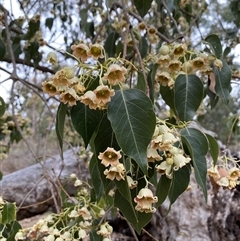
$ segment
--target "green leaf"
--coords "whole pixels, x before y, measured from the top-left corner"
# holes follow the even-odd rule
[[[115,207],[119,208],[119,209],[130,223],[131,223],[139,235],[140,233],[142,228],[151,220],[152,216],[153,215],[149,213],[145,213],[137,212],[133,206],[129,204],[128,200],[117,190],[115,194],[114,205]]]
[[[147,81],[149,89],[149,95],[152,102],[153,104],[154,102],[154,95],[155,89],[154,91],[155,76],[158,69],[158,64],[153,64],[155,65],[150,65],[149,68],[150,70],[147,76]]]
[[[143,93],[146,89],[146,82],[144,78],[144,76],[142,72],[138,71],[138,75],[136,88],[143,91]]]
[[[90,241],[102,241],[102,237],[98,234],[97,235],[97,231],[95,230],[91,230],[90,233],[89,237],[90,235]]]
[[[6,105],[2,97],[0,95],[0,116],[1,118],[4,114],[6,109]]]
[[[60,103],[60,104],[57,111],[56,122],[56,132],[59,144],[61,151],[61,156],[63,159],[63,143],[64,127],[65,119],[67,111],[67,105]]]
[[[139,51],[141,55],[142,59],[143,58],[147,55],[148,51],[148,43],[146,39],[147,38],[142,37],[140,40],[139,45]]]
[[[16,205],[12,203],[6,202],[3,207],[2,212],[2,222],[3,224],[7,224],[15,220],[16,220]]]
[[[89,107],[80,102],[77,102],[77,105],[73,106],[71,110],[71,117],[73,125],[77,132],[80,134],[84,141],[85,145],[86,148],[92,136],[98,125],[101,118],[101,112],[102,111],[89,109]]]
[[[168,195],[171,205],[175,202],[180,195],[186,190],[189,184],[190,178],[190,165],[188,164],[180,168],[176,171],[173,171],[173,176],[170,188]]]
[[[215,79],[216,83],[215,88],[216,94],[222,99],[225,104],[227,104],[230,97],[230,93],[229,95],[230,89],[231,73],[231,69],[223,59],[221,59],[223,66],[220,71],[217,67],[213,66]]]
[[[40,25],[40,21],[39,20],[31,19],[30,19],[29,23],[28,30],[24,38],[24,39],[29,40],[32,38],[39,29]]]
[[[123,152],[135,160],[143,172],[147,175],[147,165],[148,167],[146,152],[147,147],[151,140],[155,127],[156,119],[151,102],[144,92],[136,89],[132,89],[124,90],[121,89],[116,91],[108,106],[108,117],[110,121],[117,140]]]
[[[162,86],[161,84],[160,89],[160,93],[163,99],[168,106],[175,112],[174,96],[174,90],[169,88],[168,86]]]
[[[0,37],[0,61],[3,59],[6,53],[6,48],[4,43],[2,39]]]
[[[121,194],[129,203],[129,205],[132,205],[132,199],[130,189],[128,185],[126,178],[125,180],[117,181],[115,181],[115,184],[118,190]]]
[[[107,55],[108,53],[108,57],[114,57],[116,54],[116,41],[119,37],[119,34],[117,32],[113,32],[111,33],[110,33],[106,40],[104,47],[104,50],[105,48]]]
[[[3,174],[0,170],[0,182],[2,180]]]
[[[175,82],[174,91],[174,105],[176,109],[176,112],[178,116],[181,121],[190,121],[194,116],[202,101],[204,93],[204,89],[202,81],[196,76],[194,75],[184,75],[180,74],[177,78]]]
[[[209,45],[214,54],[217,58],[221,58],[222,54],[222,47],[221,42],[218,36],[214,34],[213,34],[211,35],[210,35],[205,38],[205,42]]]
[[[100,177],[100,173],[98,167],[98,163],[99,161],[95,153],[90,160],[89,169],[91,177],[91,181],[94,189],[95,190],[96,200],[99,201],[101,199],[104,189],[102,181]]]
[[[151,8],[152,0],[134,0],[134,4],[139,13],[142,18],[146,15],[150,8]]]
[[[210,151],[210,154],[213,160],[213,165],[215,166],[217,164],[219,153],[219,147],[217,142],[215,138],[214,138],[210,135],[209,134],[205,134],[208,139]]]
[[[207,202],[207,193],[206,182],[207,168],[207,164],[204,152],[205,148],[202,148],[202,145],[201,141],[205,139],[205,135],[199,131],[197,136],[195,130],[191,136],[193,128],[186,128],[181,130],[180,135],[181,133],[181,138],[183,143],[187,148],[190,154],[192,161],[193,164],[195,177],[197,182],[201,188],[202,188],[205,199]]]
[[[46,18],[45,22],[45,26],[49,28],[49,30],[51,30],[53,25],[54,18]]]
[[[158,196],[158,201],[156,205],[157,207],[161,205],[165,200],[168,195],[172,180],[166,177],[166,175],[162,175],[160,178],[160,179],[157,186],[156,192],[157,198]]]

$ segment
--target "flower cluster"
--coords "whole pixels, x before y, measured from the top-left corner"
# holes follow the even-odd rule
[[[113,148],[108,147],[105,151],[99,154],[98,157],[101,161],[102,159],[101,163],[106,167],[108,167],[110,164],[110,168],[105,170],[104,173],[108,179],[113,180],[115,179],[119,181],[121,180],[125,180],[125,168],[123,164],[119,162],[122,156],[120,153],[120,151],[117,151]]]
[[[221,186],[224,188],[232,189],[233,188],[240,184],[240,169],[236,161],[236,160],[229,158],[223,157],[222,159],[221,157],[220,164],[222,161],[222,164],[217,166],[212,165],[208,170],[207,172],[212,182],[213,182],[219,186]]]
[[[151,143],[148,148],[147,153],[147,157],[149,162],[159,161],[163,161],[160,164],[156,165],[156,170],[161,174],[166,174],[167,178],[172,178],[173,172],[173,171],[177,171],[180,167],[181,168],[191,161],[191,158],[186,156],[181,148],[175,146],[179,141],[179,139],[174,133],[167,125],[163,124],[158,124],[155,129],[155,130]]]
[[[184,42],[180,44],[172,45],[168,45],[164,44],[160,47],[158,56],[156,62],[158,65],[158,69],[156,73],[155,80],[157,84],[161,84],[163,86],[167,86],[173,89],[177,76],[181,74],[196,74],[197,71],[199,74],[203,74],[208,75],[213,72],[212,64],[213,65],[221,70],[223,65],[221,60],[214,57],[205,53],[199,53],[192,51],[188,50],[187,46]],[[186,58],[187,53],[190,57]]]
[[[106,109],[107,105],[115,94],[112,86],[125,82],[125,74],[127,73],[127,69],[119,64],[120,61],[107,63],[106,66],[99,63],[95,64],[82,63],[91,58],[96,61],[100,58],[104,58],[104,49],[102,45],[98,44],[92,44],[88,45],[81,43],[76,45],[72,45],[73,55],[78,61],[78,65],[73,67],[64,67],[58,71],[46,81],[42,82],[42,87],[43,91],[51,96],[59,96],[60,101],[65,104],[72,106],[77,104],[77,101],[80,101],[91,109]],[[48,54],[47,59],[52,65],[57,65],[57,56],[54,52]],[[98,87],[92,89],[88,86],[97,81],[98,83],[93,84]],[[74,74],[78,71],[78,75]]]
[[[156,208],[152,207],[152,204],[157,202],[158,201],[158,197],[153,195],[152,191],[148,188],[145,187],[140,190],[138,194],[134,199],[134,200],[137,204],[135,208],[136,210],[140,212],[153,213],[156,211]]]

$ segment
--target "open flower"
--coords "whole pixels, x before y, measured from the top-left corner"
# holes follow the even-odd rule
[[[159,72],[161,71],[157,72],[155,79],[157,82],[161,83],[161,85],[165,86],[169,85],[168,84],[172,79],[169,73],[165,71]]]
[[[60,94],[60,98],[61,102],[65,103],[63,104],[67,104],[67,103],[71,106],[76,105],[76,101],[79,100],[79,96],[76,94],[75,90],[71,88]]]
[[[80,61],[86,61],[89,57],[88,52],[89,54],[89,50],[90,51],[88,46],[86,44],[80,43],[81,44],[73,45],[72,44],[71,48],[73,51],[73,55],[78,58],[82,60]]]
[[[96,109],[97,107],[96,102],[95,104],[96,97],[95,93],[93,91],[89,90],[90,91],[87,91],[84,95],[79,98],[82,103],[89,106],[90,109]]]
[[[143,188],[139,191],[138,195],[134,198],[134,200],[137,204],[135,208],[136,210],[140,212],[153,213],[156,211],[156,208],[152,207],[152,204],[157,202],[158,201],[158,197],[157,196],[153,196],[153,194],[151,190],[147,188]]]
[[[205,62],[203,58],[202,57],[198,57],[192,60],[192,64],[193,68],[198,69],[204,69],[205,66]]]
[[[133,177],[127,176],[126,175],[128,185],[130,189],[133,189],[137,186],[138,182],[139,181],[135,181],[131,178]]]
[[[173,52],[174,56],[179,57],[184,56],[185,54],[186,49],[187,51],[187,45],[184,43],[179,44],[175,45],[174,50],[173,48]]]
[[[49,52],[47,56],[47,62],[48,60],[50,64],[51,63],[53,65],[57,65],[58,59],[57,58],[57,54],[54,52]]]
[[[121,163],[119,163],[119,164],[115,166],[111,166],[110,168],[105,170],[104,173],[105,176],[106,174],[106,178],[111,179],[109,180],[114,180],[116,177],[116,180],[120,181],[121,180],[125,180],[125,169],[123,164]]]
[[[110,85],[115,85],[119,83],[120,82],[124,82],[125,80],[125,75],[127,71],[126,68],[120,66],[116,64],[111,64],[113,65],[110,65],[106,73],[104,74],[103,79],[104,79],[108,81]]]
[[[168,65],[171,59],[169,55],[162,55],[157,59],[156,63],[160,65],[160,67]]]
[[[117,151],[113,148],[108,147],[102,154],[100,151],[100,155],[99,153],[98,158],[103,161],[100,162],[106,167],[110,165],[113,166],[115,166],[119,164],[119,160],[122,156],[121,157],[120,151]]]
[[[170,61],[170,62],[168,66],[168,70],[171,72],[176,72],[180,71],[182,63],[178,60],[174,60]]]
[[[96,232],[98,233],[96,234],[102,235],[104,237],[108,237],[112,234],[113,230],[112,226],[110,226],[107,222],[105,223],[100,226],[100,230]]]
[[[93,57],[93,59],[97,60],[99,58],[104,58],[103,51],[104,51],[104,47],[100,44],[90,44],[89,47],[90,48],[88,54],[89,56]]]
[[[153,162],[162,160],[162,157],[158,154],[157,150],[153,148],[151,146],[147,148],[147,156],[148,162]]]
[[[78,210],[78,214],[83,217],[84,220],[91,220],[92,218],[92,216],[88,209],[85,207],[83,207]]]
[[[42,88],[44,92],[50,94],[48,95],[53,96],[57,94],[58,94],[58,92],[56,88],[53,83],[53,81],[44,81],[42,84]]]
[[[96,99],[95,100],[96,104],[100,105],[104,105],[108,103],[109,102],[110,102],[112,96],[116,95],[115,94],[114,90],[108,89],[110,88],[106,85],[101,85],[97,87],[94,91],[95,95],[96,95]]]
[[[180,168],[181,168],[191,161],[191,158],[183,156],[183,155],[179,153],[179,154],[172,155],[173,160],[174,164],[174,169],[175,171],[179,169]]]
[[[165,174],[167,178],[171,179],[173,174],[173,158],[169,157],[167,157],[165,161],[164,161],[160,164],[155,167],[158,173],[161,173],[159,174],[163,175]]]

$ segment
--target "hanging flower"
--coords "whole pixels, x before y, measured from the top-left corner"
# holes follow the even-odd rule
[[[173,52],[174,56],[178,57],[177,58],[185,55],[185,51],[187,50],[187,46],[184,42],[183,44],[178,44],[174,46]]]
[[[159,72],[161,71],[157,72],[155,79],[155,80],[161,84],[161,85],[165,86],[169,85],[168,84],[171,80],[172,79],[169,73],[165,71]]]
[[[162,55],[157,59],[156,63],[160,65],[160,67],[163,66],[167,66],[169,63],[171,59],[169,55]]]
[[[78,238],[81,239],[85,238],[87,235],[86,231],[84,229],[80,229],[79,231],[78,229]]]
[[[182,63],[178,60],[173,60],[169,62],[168,68],[169,72],[172,72],[170,73],[175,72],[176,72],[180,71]]]
[[[100,44],[90,44],[89,46],[90,48],[88,54],[89,56],[93,57],[93,59],[97,60],[99,58],[104,58],[103,51],[104,53],[104,47]]]
[[[102,154],[100,151],[100,155],[99,153],[98,158],[103,161],[100,162],[106,167],[110,165],[113,166],[115,166],[119,164],[119,159],[123,156],[120,153],[120,151],[117,151],[113,148],[108,147]]]
[[[165,161],[164,161],[160,164],[155,167],[158,173],[161,173],[159,174],[163,175],[165,174],[167,178],[171,179],[173,174],[173,158],[169,157],[167,157]]]
[[[231,168],[228,172],[229,174],[229,179],[234,180],[238,180],[238,179],[240,176],[240,169],[236,167]]]
[[[67,104],[67,103],[71,106],[76,105],[76,101],[80,99],[79,98],[74,89],[71,88],[60,94],[60,98],[61,102],[65,103],[63,104]]]
[[[83,217],[84,220],[91,220],[92,218],[92,216],[88,209],[85,207],[83,207],[78,210],[78,214]]]
[[[47,93],[51,96],[57,95],[59,93],[53,83],[53,81],[44,81],[42,84],[42,90],[46,93]]]
[[[125,169],[122,163],[120,163],[115,166],[111,166],[108,170],[107,168],[104,172],[104,175],[106,175],[106,178],[111,179],[109,180],[114,180],[116,177],[116,180],[120,181],[121,180],[125,180]]]
[[[126,176],[128,185],[130,189],[135,189],[133,188],[137,187],[138,182],[133,180],[132,177],[128,176]]]
[[[95,103],[99,105],[106,104],[109,102],[110,102],[112,96],[116,95],[115,94],[114,90],[110,89],[107,85],[101,85],[97,87],[94,91],[94,92],[96,96]]]
[[[183,156],[183,155],[179,153],[179,154],[172,155],[173,160],[174,164],[173,170],[174,169],[176,171],[180,168],[181,168],[191,161],[191,158]]]
[[[79,98],[82,103],[89,106],[90,109],[96,109],[97,107],[96,102],[95,104],[96,97],[95,93],[93,91],[89,90],[90,91],[87,91],[84,95]]]
[[[152,207],[152,204],[157,202],[158,201],[158,197],[157,196],[153,196],[153,194],[151,190],[147,188],[143,188],[139,191],[138,195],[134,198],[134,200],[137,204],[135,208],[136,210],[140,212],[153,213],[156,211],[156,208]]]
[[[125,75],[127,71],[126,68],[120,66],[116,64],[111,64],[113,65],[110,65],[106,73],[104,74],[103,79],[108,80],[109,84],[111,85],[115,85],[119,83],[120,82],[124,82],[125,80]]]
[[[73,51],[73,55],[79,59],[84,62],[85,61],[89,58],[88,54],[90,50],[89,51],[89,47],[85,44],[81,43],[79,44],[75,45],[77,44],[71,46],[71,48]]]
[[[57,56],[55,52],[49,52],[47,56],[47,61],[53,65],[57,65],[57,60],[58,62]]]
[[[107,222],[105,223],[100,226],[100,230],[96,232],[98,233],[96,234],[98,234],[104,237],[108,237],[112,234],[113,230],[112,226],[110,226]]]
[[[204,69],[205,66],[205,62],[203,58],[202,57],[198,57],[192,60],[192,64],[193,68],[197,69],[201,70],[199,69]]]
[[[160,160],[162,160],[162,157],[158,154],[157,150],[153,148],[151,146],[147,148],[147,156],[148,162],[162,161]]]

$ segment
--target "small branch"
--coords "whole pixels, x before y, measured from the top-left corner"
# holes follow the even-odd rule
[[[41,71],[45,73],[48,73],[55,74],[55,71],[46,67],[40,65],[36,65],[36,66],[32,63],[26,63],[25,60],[18,58],[15,59],[15,64],[20,64],[34,68]],[[4,57],[2,61],[9,63],[13,64],[11,63],[14,63],[11,61],[13,60],[6,57]]]
[[[151,239],[155,241],[159,241],[159,240],[152,236],[148,231],[143,228],[142,227],[142,231],[146,233]]]

